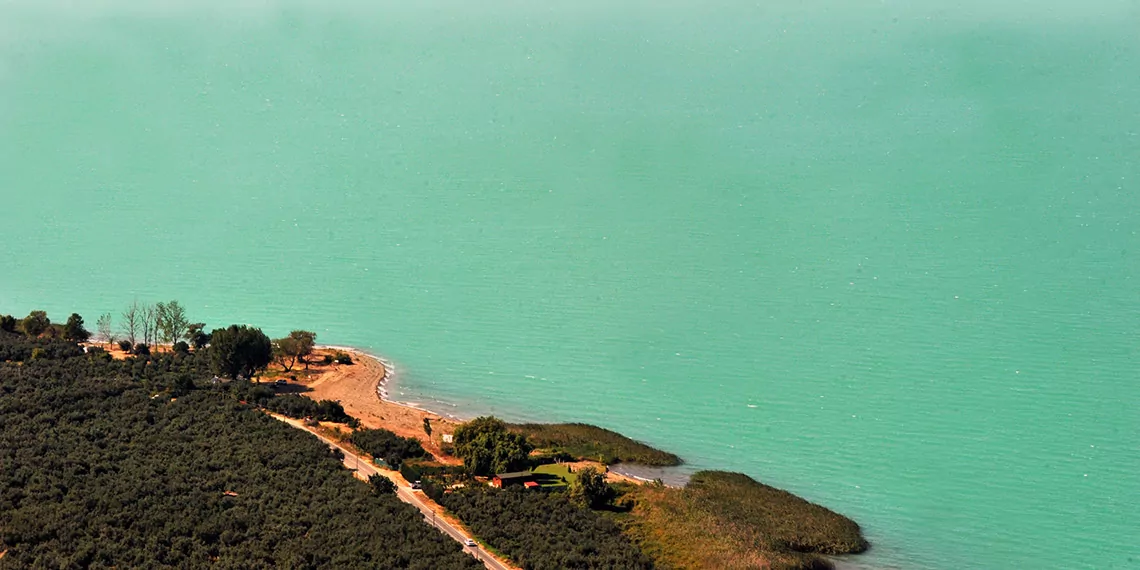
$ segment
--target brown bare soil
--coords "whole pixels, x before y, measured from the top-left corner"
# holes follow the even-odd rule
[[[385,379],[387,371],[382,363],[371,357],[355,351],[344,351],[352,356],[354,365],[331,365],[327,367],[311,368],[310,374],[298,377],[296,383],[304,388],[302,394],[315,400],[337,400],[349,415],[358,418],[364,427],[387,429],[403,437],[415,438],[421,441],[426,449],[444,463],[459,464],[459,460],[444,454],[440,446],[442,434],[451,434],[458,424],[452,420],[432,413],[391,402],[381,401],[377,390],[380,382]],[[427,436],[423,428],[425,418],[429,419],[432,429],[432,437]]]
[[[132,355],[120,349],[117,343],[113,344],[98,342],[87,342],[79,344],[85,347],[93,347],[100,348],[112,356],[115,360],[123,360]],[[172,352],[172,346],[159,344],[150,347],[152,353]]]

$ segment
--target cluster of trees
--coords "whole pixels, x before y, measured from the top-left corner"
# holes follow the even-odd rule
[[[308,367],[307,357],[312,354],[315,345],[316,333],[295,329],[287,337],[272,341],[260,329],[243,325],[236,325],[207,332],[204,323],[191,323],[184,307],[176,300],[154,303],[141,303],[136,300],[122,312],[118,340],[112,315],[108,312],[97,319],[97,339],[113,346],[117,341],[123,351],[139,356],[148,356],[157,343],[170,344],[175,352],[204,351],[209,345],[215,349],[209,352],[214,374],[230,378],[252,378],[277,358],[288,372],[299,362]],[[45,312],[37,310],[20,320],[6,314],[0,317],[0,331],[23,334],[29,337],[61,338],[74,342],[86,342],[93,335],[86,330],[83,317],[73,313],[64,325],[53,325]],[[351,364],[351,357],[338,355],[337,362]]]
[[[214,370],[218,375],[230,378],[253,378],[256,373],[266,368],[272,360],[272,342],[260,329],[243,325],[232,325],[224,329],[215,329],[210,336],[210,348],[209,353]]]
[[[92,334],[85,329],[83,317],[75,313],[71,314],[64,325],[53,324],[45,311],[35,310],[21,320],[9,315],[0,315],[0,332],[20,334],[33,338],[45,337],[51,339],[62,339],[74,342],[86,342]]]
[[[358,425],[358,420],[347,414],[340,403],[330,400],[324,400],[316,401],[306,397],[293,394],[287,394],[276,396],[271,394],[266,399],[248,400],[258,404],[270,411],[296,419],[310,418],[319,421],[345,423],[351,426]]]
[[[396,494],[397,490],[397,485],[393,480],[385,476],[378,474],[371,474],[368,479],[369,483],[376,494],[381,495]]]
[[[120,326],[116,329],[112,313],[101,314],[96,323],[96,339],[111,346],[117,344],[126,352],[149,354],[151,347],[160,343],[171,344],[175,351],[188,352],[192,346],[196,351],[204,348],[210,343],[210,334],[206,332],[204,323],[190,322],[185,309],[178,301],[152,303],[141,303],[135,300],[120,315]]]
[[[474,569],[481,566],[449,539],[423,523],[417,510],[354,480],[322,442],[240,403],[208,382],[209,358],[191,353],[112,361],[104,355],[77,355],[60,340],[41,347],[59,357],[0,364],[0,534],[0,569],[42,567],[73,568],[93,567],[346,568]],[[29,340],[8,332],[0,335],[0,351],[20,352]],[[176,393],[180,384],[184,392],[176,399],[162,396]]]
[[[422,458],[429,456],[418,440],[399,436],[386,429],[366,429],[356,429],[349,437],[349,442],[361,450],[375,458],[381,459],[393,469],[400,469],[404,459]]]
[[[471,477],[464,467],[448,465],[429,460],[417,460],[409,458],[401,463],[398,469],[406,481],[422,481],[425,485],[425,493],[437,501],[439,497],[431,493],[426,485],[433,482],[438,484],[440,494],[448,484],[455,482],[471,482]]]
[[[616,496],[615,490],[606,482],[604,473],[592,467],[586,467],[578,472],[576,477],[571,483],[568,490],[568,498],[581,506],[593,509],[599,509],[608,505]]]
[[[529,467],[529,455],[533,448],[524,435],[509,431],[506,424],[493,416],[476,418],[459,426],[455,431],[453,441],[455,455],[464,461],[465,468],[475,475],[486,476],[504,472],[517,471]]]
[[[499,473],[517,471],[530,468],[536,459],[531,457],[531,452],[534,448],[528,438],[500,420],[492,416],[476,418],[457,427],[454,433],[454,451],[456,456],[463,459],[465,470],[471,474],[487,476]],[[614,489],[606,482],[604,473],[592,467],[587,467],[579,472],[568,488],[567,499],[580,506],[595,509],[606,507],[616,496]],[[425,432],[430,425],[425,418]]]
[[[0,315],[0,331],[24,334],[31,337],[57,338],[75,342],[86,342],[94,336],[101,342],[113,345],[120,339],[127,351],[134,351],[136,346],[141,345],[148,347],[158,343],[183,344],[184,352],[192,346],[196,349],[203,349],[210,342],[210,335],[206,333],[204,323],[190,323],[185,310],[176,300],[167,303],[161,302],[153,304],[134,302],[121,313],[121,329],[115,330],[112,314],[108,313],[101,315],[96,322],[96,335],[87,330],[83,317],[73,312],[63,325],[53,324],[45,311],[35,310],[21,320],[9,315]]]
[[[499,491],[480,486],[455,490],[440,497],[441,504],[454,513],[482,540],[526,570],[599,569],[651,569],[653,564],[622,532],[610,519],[597,512],[579,507],[569,502],[563,493],[546,493],[530,491],[515,487]]]
[[[607,516],[595,510],[608,507],[616,496],[615,490],[606,482],[604,473],[594,468],[581,469],[565,491],[534,491],[515,487],[504,490],[491,489],[483,485],[470,485],[461,490],[449,492],[445,488],[456,475],[472,474],[484,475],[530,468],[532,447],[525,436],[510,429],[508,425],[493,417],[481,417],[457,427],[454,433],[455,454],[464,460],[464,474],[409,466],[405,477],[422,478],[424,491],[463,521],[477,536],[527,570],[571,568],[651,568],[654,564],[622,532]]]
[[[208,343],[208,339],[199,339],[189,333],[193,326],[197,334],[201,334],[205,324],[199,323],[191,323],[187,317],[185,309],[175,300],[167,303],[159,302],[154,304],[140,303],[136,300],[121,313],[121,332],[123,339],[133,345],[142,344],[150,346],[159,343],[171,344],[183,341],[203,346]],[[114,332],[111,314],[101,315],[97,322],[99,335],[104,342],[114,343]]]
[[[0,329],[0,362],[9,361],[20,362],[33,359],[33,355],[42,358],[62,358],[83,355],[83,349],[73,343],[55,341],[51,339],[31,337],[15,332]]]
[[[316,334],[310,331],[294,330],[286,337],[273,341],[273,355],[287,372],[300,361],[308,369],[309,362],[305,358],[312,354],[315,344]]]

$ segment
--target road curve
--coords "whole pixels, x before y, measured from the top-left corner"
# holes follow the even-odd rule
[[[397,495],[399,499],[416,507],[425,518],[425,522],[435,527],[462,545],[469,537],[445,520],[436,516],[426,497],[420,492],[413,490],[400,480],[388,477],[396,484]],[[270,413],[274,417],[292,426],[310,433],[334,449],[343,453],[345,467],[356,472],[357,477],[365,479],[374,474],[388,476],[363,458],[359,456],[335,442],[309,428],[300,421]],[[490,570],[513,570],[513,567],[507,565],[477,547],[463,547],[466,552],[482,562]]]

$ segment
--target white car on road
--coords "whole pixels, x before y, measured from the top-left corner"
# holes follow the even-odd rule
[[[469,547],[477,547],[477,543],[472,539],[468,538],[463,541],[464,546]]]

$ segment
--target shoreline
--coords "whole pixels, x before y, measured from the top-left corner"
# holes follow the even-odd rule
[[[562,426],[562,431],[547,432],[540,424],[529,428],[528,437],[556,449],[564,443],[578,461],[565,461],[574,471],[589,466],[603,471],[607,481],[628,483],[613,490],[615,505],[626,507],[626,518],[635,524],[621,531],[630,540],[649,545],[646,553],[654,559],[687,567],[711,552],[720,553],[710,568],[731,566],[748,561],[775,563],[788,568],[851,568],[845,554],[862,554],[869,546],[855,522],[827,508],[755,480],[745,474],[681,466],[679,457],[647,446],[595,425],[570,423],[547,425]],[[319,345],[302,369],[284,360],[265,370],[257,382],[270,382],[271,392],[301,396],[311,401],[333,401],[341,405],[338,417],[348,415],[350,429],[363,428],[383,429],[401,437],[415,439],[443,466],[459,466],[462,460],[444,452],[447,433],[453,434],[464,420],[455,414],[440,414],[416,402],[403,402],[393,398],[399,369],[392,361],[363,349],[337,345]],[[758,539],[772,532],[789,536],[807,549],[793,549],[776,542],[760,549]],[[326,428],[306,429],[321,438],[323,434],[339,440],[345,435],[343,423],[331,422]],[[708,525],[738,529],[715,538],[707,536]],[[675,467],[653,467],[634,462],[640,458],[652,465],[679,465]],[[666,456],[661,464],[654,453]],[[742,510],[741,501],[752,507]]]
[[[315,352],[344,352],[352,358],[353,365],[336,364],[301,379],[290,380],[290,384],[301,388],[300,394],[314,400],[331,400],[340,403],[348,414],[358,419],[364,427],[386,429],[402,437],[418,439],[429,452],[443,460],[449,459],[441,448],[443,433],[451,433],[461,420],[407,403],[393,400],[387,390],[393,378],[393,365],[386,359],[357,348],[342,346],[322,345],[315,348]],[[432,435],[424,431],[425,420],[432,426]]]
[[[460,424],[473,418],[455,414],[443,414],[413,402],[406,402],[393,399],[391,389],[397,378],[397,368],[389,359],[358,348],[340,345],[321,345],[314,348],[319,350],[344,352],[353,357],[354,363],[345,371],[340,367],[323,373],[312,381],[298,383],[310,389],[303,394],[315,400],[332,399],[341,403],[347,413],[360,420],[365,427],[388,429],[398,435],[417,439],[441,462],[458,462],[457,458],[442,452],[442,435],[451,433]],[[620,463],[611,466],[591,461],[580,461],[581,466],[591,465],[605,472],[609,481],[639,484],[651,483],[656,478],[666,479],[671,486],[682,486],[688,479],[688,473],[680,472],[663,477],[647,477],[625,472]],[[425,419],[430,421],[433,427],[432,435],[428,435],[421,427]]]
[[[383,371],[381,376],[376,383],[375,392],[382,402],[437,416],[443,417],[458,423],[472,419],[449,413],[442,413],[420,405],[416,403],[397,400],[392,398],[389,389],[396,382],[396,367],[392,361],[383,357],[360,348],[342,345],[316,345],[314,349],[338,350],[372,360],[379,364]]]
[[[460,460],[442,452],[442,435],[452,432],[461,423],[467,420],[460,415],[439,413],[417,403],[400,401],[393,398],[394,385],[398,378],[397,367],[388,359],[359,348],[335,345],[322,345],[316,348],[326,351],[342,351],[353,357],[352,366],[340,365],[305,383],[311,388],[305,395],[313,399],[334,399],[342,404],[346,412],[359,420],[366,427],[387,429],[401,436],[416,438],[441,463],[458,464]],[[654,485],[647,485],[658,480],[674,493],[680,493],[700,470],[688,464],[672,467],[655,467],[632,463],[603,464],[594,462],[578,462],[580,466],[590,465],[601,468],[611,483],[621,482],[631,484],[655,497]],[[814,554],[830,563],[835,570],[860,568],[859,564],[850,557],[861,552],[846,554]],[[783,495],[789,495],[811,507],[825,510],[857,526],[853,521],[788,492],[775,489]],[[684,535],[684,524],[665,518],[656,522]],[[426,419],[431,421],[432,433],[428,434],[422,429]],[[754,484],[768,488],[743,474],[738,474]],[[682,540],[697,540],[694,534]],[[864,540],[859,532],[859,540]]]

